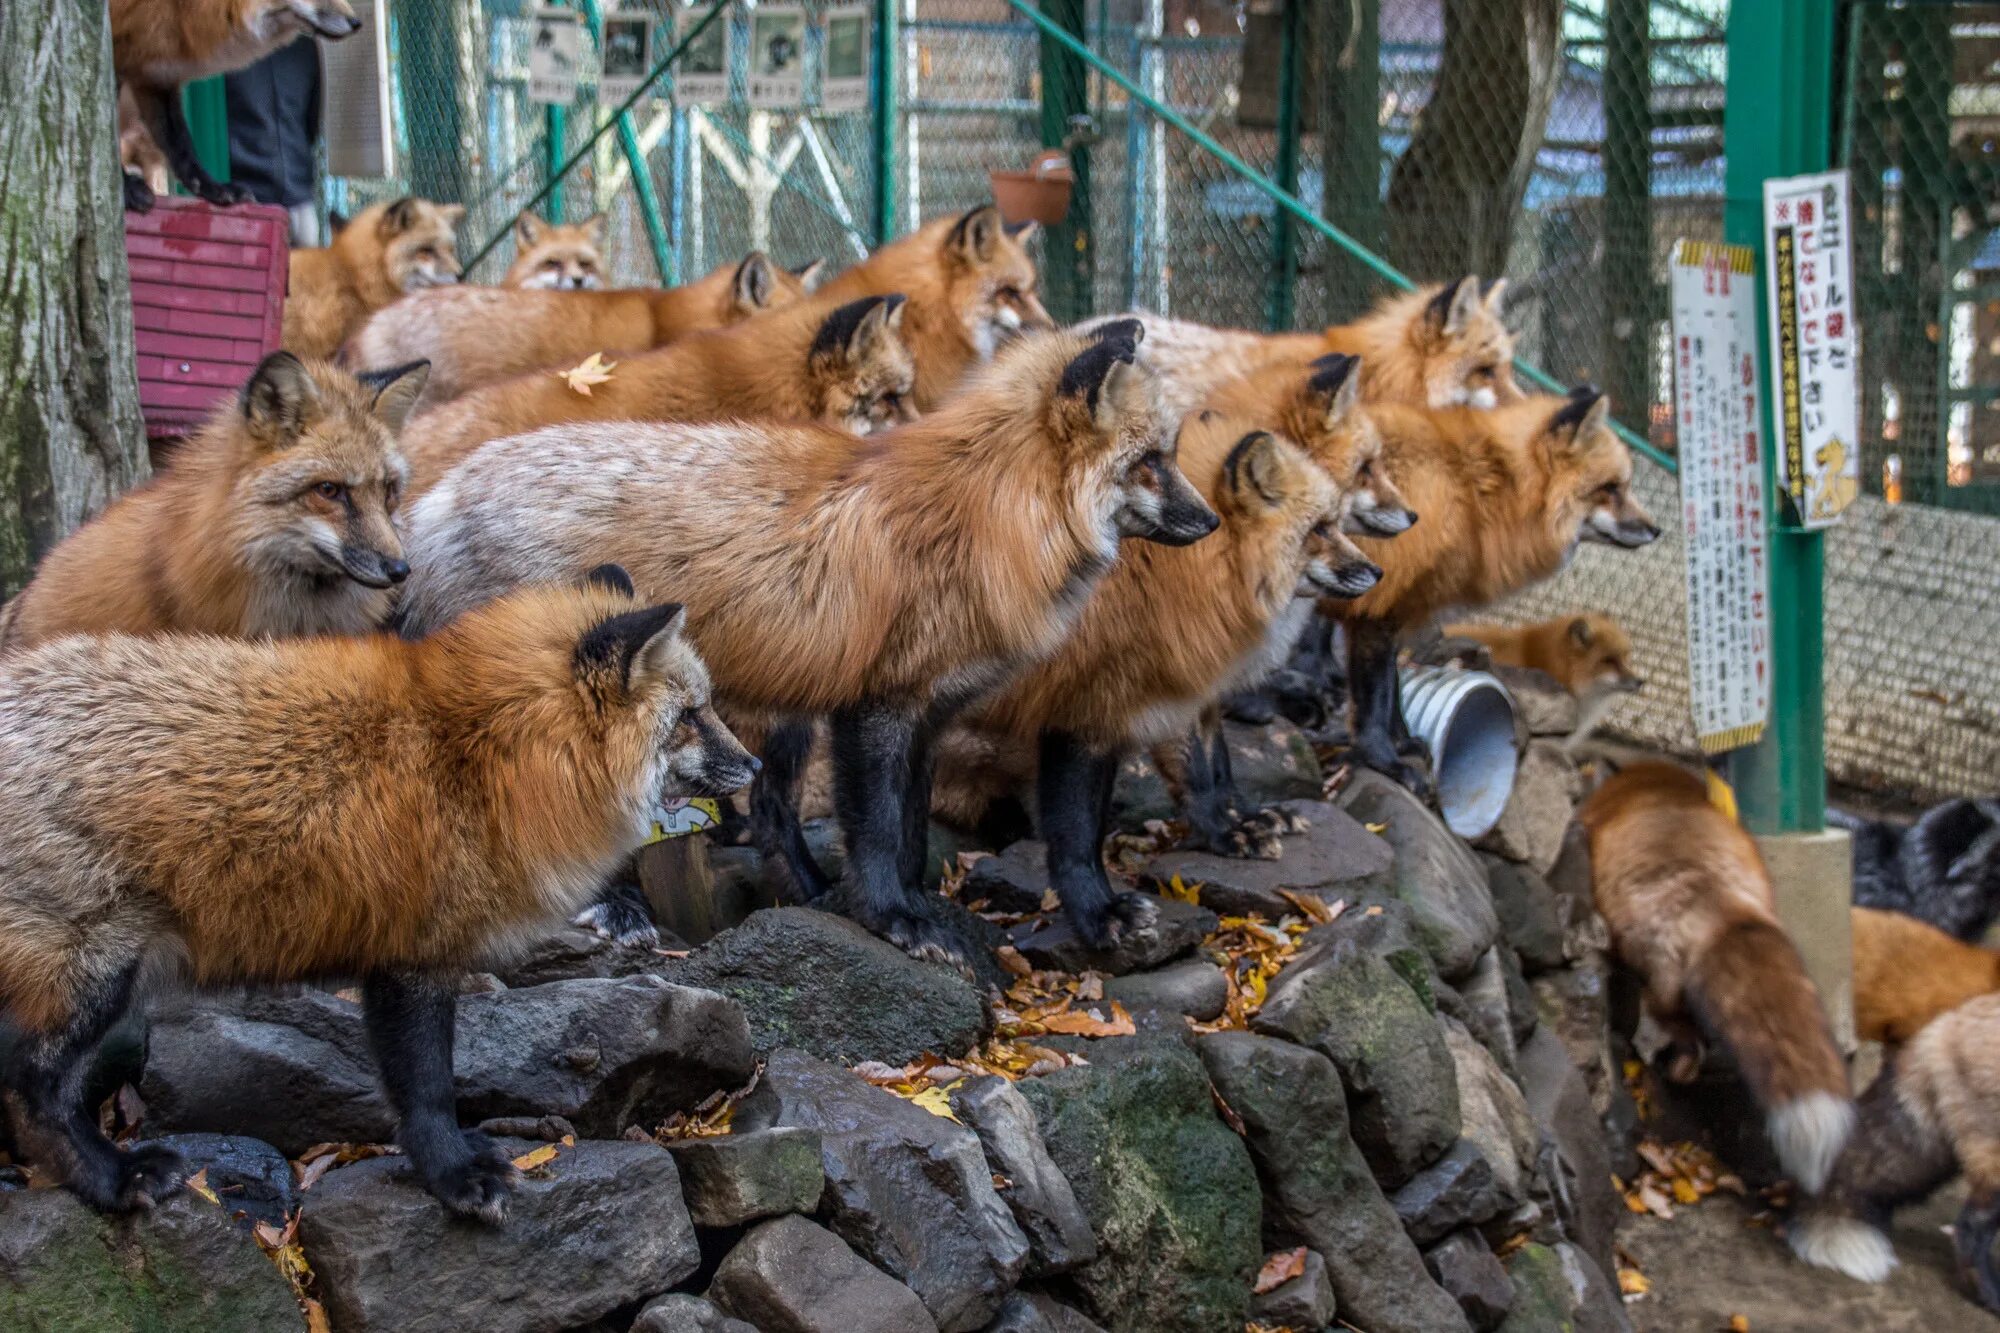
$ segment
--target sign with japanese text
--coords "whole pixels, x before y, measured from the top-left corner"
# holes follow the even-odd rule
[[[1783,486],[1801,525],[1813,529],[1833,524],[1859,493],[1860,459],[1855,309],[1848,176],[1844,170],[1764,182],[1766,267],[1773,356],[1771,388]]]
[[[654,16],[648,11],[613,11],[603,15],[598,98],[600,104],[620,105],[642,86],[652,71]]]
[[[748,96],[751,107],[778,110],[796,110],[803,106],[807,19],[806,10],[797,4],[759,4],[751,13],[751,39]]]
[[[729,76],[733,38],[733,15],[726,13],[719,16],[694,36],[672,68],[674,102],[680,106],[710,106],[727,102],[729,94]],[[695,5],[675,11],[676,42],[686,42],[710,12],[709,5]],[[712,0],[719,5],[727,0]]]
[[[576,10],[550,7],[539,9],[534,13],[528,57],[528,93],[531,101],[539,104],[569,106],[576,100],[582,37],[580,16]]]
[[[1765,728],[1770,702],[1769,615],[1766,569],[1766,495],[1759,390],[1754,252],[1750,247],[1680,240],[1670,270],[1674,359],[1674,399],[1686,560],[1690,701],[1697,736],[1704,751],[1712,754],[1753,744]]]
[[[870,8],[864,4],[843,4],[828,7],[823,13],[820,108],[828,113],[865,110],[869,104],[870,26]]]

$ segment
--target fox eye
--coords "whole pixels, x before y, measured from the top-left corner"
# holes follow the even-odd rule
[[[1022,295],[1020,289],[1016,286],[1010,284],[999,287],[996,294],[999,299],[1012,303],[1020,302]]]
[[[385,504],[388,509],[394,510],[400,501],[401,495],[401,483],[392,480],[385,485]]]
[[[344,484],[333,481],[321,481],[314,486],[313,490],[316,495],[323,499],[330,501],[337,501],[344,500],[347,494],[347,488]]]

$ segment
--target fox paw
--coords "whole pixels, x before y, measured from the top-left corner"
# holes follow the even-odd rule
[[[1146,929],[1157,921],[1158,911],[1155,901],[1147,896],[1131,892],[1116,893],[1101,909],[1091,912],[1070,912],[1069,916],[1076,930],[1092,947],[1101,949],[1117,946],[1128,934]]]
[[[121,1153],[118,1164],[119,1179],[115,1206],[121,1211],[143,1211],[170,1197],[182,1188],[190,1174],[185,1159],[177,1152],[161,1144],[145,1143]]]
[[[426,1175],[425,1186],[451,1213],[497,1225],[504,1220],[508,1197],[521,1175],[492,1141],[475,1131],[463,1135],[470,1156]]]
[[[628,900],[622,893],[596,901],[572,918],[573,925],[592,930],[601,937],[622,945],[657,947],[660,938],[657,927],[640,905]]]
[[[946,925],[905,909],[896,909],[889,912],[877,931],[880,936],[920,961],[936,963],[949,967],[968,977],[972,974],[966,942]]]
[[[1275,808],[1269,808],[1239,818],[1227,834],[1223,854],[1242,859],[1277,860],[1283,855],[1283,838],[1287,835],[1306,831],[1310,826],[1304,818]]]
[[[252,202],[253,197],[250,191],[241,185],[221,182],[210,182],[196,187],[195,192],[203,201],[219,207],[228,207]]]
[[[123,188],[124,206],[126,210],[143,214],[152,211],[157,202],[157,195],[141,175],[127,171],[123,176]]]

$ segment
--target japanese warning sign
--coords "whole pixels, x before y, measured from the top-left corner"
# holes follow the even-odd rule
[[[1764,181],[1765,239],[1773,358],[1771,386],[1783,484],[1802,525],[1810,528],[1831,525],[1858,495],[1860,466],[1853,269],[1847,172],[1835,171],[1816,175]]]

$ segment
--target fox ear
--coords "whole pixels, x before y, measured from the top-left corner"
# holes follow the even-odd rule
[[[1426,320],[1434,334],[1452,336],[1463,332],[1481,305],[1480,279],[1474,273],[1442,288],[1426,307]]]
[[[466,209],[462,204],[439,205],[439,211],[445,224],[455,229],[465,215]]]
[[[1040,224],[1034,220],[1028,220],[1019,223],[1007,224],[1006,229],[1007,234],[1024,247],[1031,243],[1040,231]]]
[[[592,215],[581,224],[587,238],[592,245],[600,247],[604,245],[607,239],[609,219],[607,213],[597,212]]]
[[[630,597],[636,597],[635,587],[627,571],[620,564],[606,563],[593,568],[584,576],[583,583],[584,587],[598,587]]]
[[[1232,449],[1225,461],[1224,475],[1231,492],[1240,497],[1253,493],[1268,506],[1276,506],[1283,497],[1282,479],[1283,463],[1277,438],[1268,431],[1254,431],[1245,435]]]
[[[824,279],[827,262],[824,258],[817,258],[790,270],[792,276],[798,280],[807,293],[812,293]]]
[[[303,363],[292,353],[280,351],[269,355],[258,365],[241,393],[241,409],[253,433],[272,445],[286,443],[295,437],[320,406],[318,391]]]
[[[775,286],[775,279],[769,257],[763,251],[752,251],[741,263],[733,276],[732,289],[736,308],[745,313],[754,313],[767,308]]]
[[[418,200],[412,196],[401,196],[387,205],[378,223],[379,234],[385,240],[404,233],[414,225],[418,216]]]
[[[1508,278],[1500,277],[1485,283],[1483,291],[1483,303],[1488,312],[1498,317],[1503,310],[1505,297],[1509,282]]]
[[[1328,428],[1335,427],[1353,411],[1358,403],[1360,358],[1342,353],[1331,353],[1314,360],[1310,366],[1312,373],[1307,384],[1307,392],[1324,405],[1325,421]]]
[[[1090,330],[1086,336],[1097,342],[1114,341],[1130,344],[1134,349],[1145,340],[1145,326],[1142,320],[1132,316],[1108,321]]]
[[[432,364],[427,360],[416,360],[385,371],[365,371],[356,373],[356,380],[374,393],[372,412],[393,432],[400,432],[428,380]]]
[[[678,638],[684,623],[684,607],[678,603],[666,603],[613,616],[592,627],[578,642],[573,659],[579,676],[606,671],[615,672],[620,687],[629,689],[634,683],[658,676],[664,660],[663,651]]]
[[[1572,619],[1568,628],[1569,638],[1580,648],[1589,648],[1593,641],[1593,630],[1587,617],[1578,616]]]
[[[1588,439],[1604,428],[1608,420],[1608,396],[1593,385],[1584,385],[1574,390],[1548,423],[1547,431],[1570,442]]]
[[[899,294],[889,297],[875,296],[865,297],[839,307],[822,323],[809,353],[810,357],[838,358],[851,365],[861,361],[890,326],[891,314],[899,311],[905,298]]]
[[[1120,337],[1101,331],[1099,336],[1067,364],[1058,385],[1058,394],[1082,398],[1090,412],[1102,424],[1104,420],[1103,408],[1117,406],[1115,402],[1107,402],[1106,388],[1123,372],[1131,372],[1137,345],[1128,337]]]
[[[989,263],[993,259],[1004,224],[996,206],[990,204],[976,207],[961,217],[948,235],[946,247],[964,262],[975,266]]]
[[[548,226],[544,220],[532,213],[523,213],[516,221],[515,227],[517,242],[521,247],[532,247],[540,242]]]

